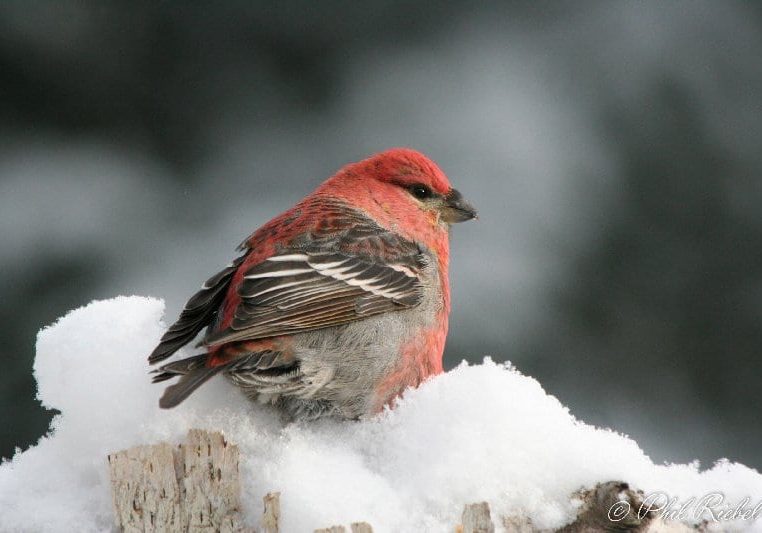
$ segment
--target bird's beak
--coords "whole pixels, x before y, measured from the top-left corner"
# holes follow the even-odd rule
[[[449,193],[444,198],[445,202],[441,210],[442,219],[449,224],[461,222],[477,218],[477,213],[474,207],[464,200],[460,192],[455,189],[451,189]]]

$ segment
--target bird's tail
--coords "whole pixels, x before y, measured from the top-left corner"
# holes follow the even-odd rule
[[[152,379],[153,383],[161,382],[180,375],[179,382],[167,387],[159,402],[160,407],[166,409],[175,407],[187,398],[192,392],[225,367],[223,366],[210,367],[206,366],[207,354],[201,354],[166,364],[153,371],[156,375]]]

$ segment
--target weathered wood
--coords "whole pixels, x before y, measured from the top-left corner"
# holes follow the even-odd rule
[[[239,451],[237,445],[229,445],[219,432],[208,432],[196,429],[189,431],[186,443],[180,446],[179,457],[183,465],[180,478],[184,496],[183,503],[184,519],[190,533],[221,529],[223,523],[227,523],[226,527],[240,527],[240,512]]]
[[[173,449],[168,443],[163,443],[153,446],[139,446],[115,453],[108,456],[112,491],[112,500],[115,512],[116,525],[127,533],[172,531],[182,527],[181,508],[181,492],[175,472]]]
[[[503,525],[506,533],[537,533],[539,530],[533,526],[531,519],[525,516],[511,516],[509,517],[503,517]]]
[[[590,531],[599,531],[614,528],[620,531],[643,532],[647,531],[649,524],[653,517],[653,513],[647,513],[641,517],[637,514],[642,501],[642,494],[630,489],[629,484],[619,481],[610,481],[605,483],[600,483],[590,490],[580,492],[577,496],[581,498],[583,503],[578,512],[576,521],[559,530],[559,533],[586,533]]]
[[[264,510],[262,520],[262,533],[279,533],[280,521],[280,492],[276,492],[272,493],[268,493],[263,499],[264,505]]]
[[[638,533],[694,533],[698,530],[678,522],[666,522],[652,512],[638,515],[643,499],[642,492],[632,490],[627,483],[616,481],[597,484],[593,489],[580,491],[573,496],[583,501],[575,521],[559,529],[556,533],[596,533],[602,531],[614,531]],[[506,533],[550,533],[550,531],[537,528],[528,517],[522,516],[503,517],[503,523]]]
[[[494,524],[491,519],[489,506],[486,501],[465,505],[461,520],[463,533],[494,533],[495,529]]]
[[[176,447],[164,442],[150,446],[138,446],[108,455],[116,527],[127,533],[149,532],[232,533],[248,533],[254,530],[244,527],[240,511],[239,451],[237,446],[227,443],[220,433],[191,429],[184,443]],[[637,533],[685,533],[698,530],[677,522],[665,522],[654,513],[638,514],[643,498],[642,492],[633,490],[624,482],[610,481],[572,495],[582,501],[576,520],[560,529],[558,533],[590,533],[609,530],[626,531]],[[466,505],[456,532],[461,533],[494,533],[495,529],[487,502]],[[280,533],[280,493],[274,491],[263,498],[262,533]],[[502,517],[502,523],[507,533],[548,533],[533,525],[530,519],[524,516]],[[372,527],[366,522],[351,523],[351,533],[372,533]],[[328,528],[316,529],[314,533],[347,533],[344,526],[337,525]]]
[[[186,531],[192,533],[205,533],[215,531],[244,532],[240,512],[239,451],[237,446],[228,444],[220,433],[191,429],[185,443],[175,448],[166,443],[149,446],[139,446],[108,455],[111,478],[112,496],[117,527],[126,532],[163,532]]]

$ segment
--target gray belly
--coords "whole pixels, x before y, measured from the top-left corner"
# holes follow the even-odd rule
[[[426,327],[432,326],[443,302],[435,269],[428,278],[426,295],[419,305],[414,308],[373,316],[347,324],[298,334],[293,337],[297,364],[285,373],[231,372],[227,376],[251,398],[262,403],[272,403],[291,419],[309,419],[330,416],[352,419],[371,414],[376,402],[375,394],[378,384],[400,364],[400,348]]]

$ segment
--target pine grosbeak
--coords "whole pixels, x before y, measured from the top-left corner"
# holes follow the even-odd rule
[[[314,418],[329,414],[352,419],[378,412],[406,389],[443,370],[442,359],[450,311],[448,230],[451,224],[475,218],[476,214],[435,163],[413,149],[392,149],[344,167],[294,207],[264,225],[239,246],[242,255],[213,277],[189,300],[177,321],[171,326],[148,359],[153,364],[166,359],[208,327],[201,344],[205,353],[165,364],[155,371],[154,383],[180,375],[179,382],[167,388],[159,404],[166,409],[175,406],[213,375],[221,372],[253,399],[274,404],[292,418]]]

